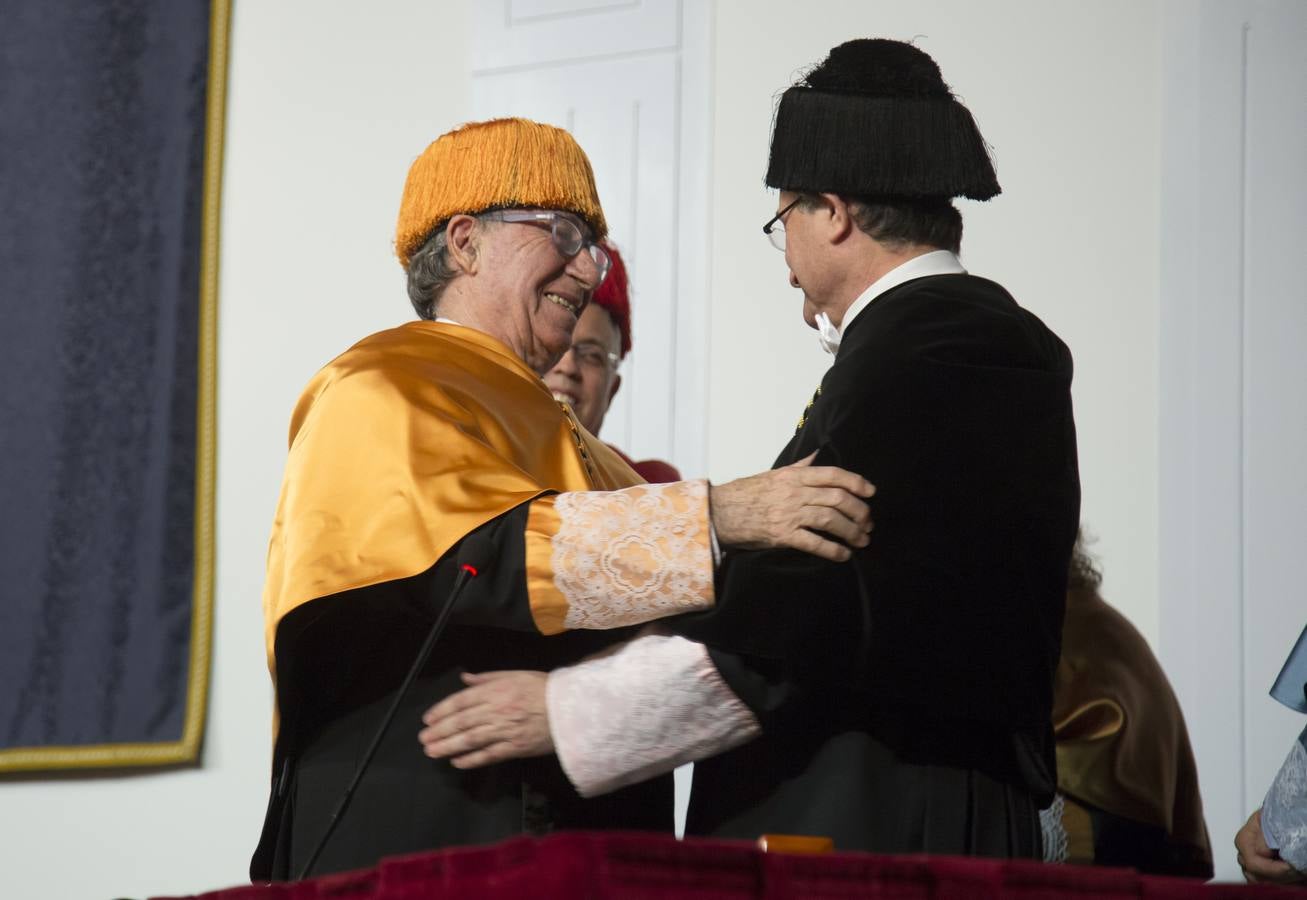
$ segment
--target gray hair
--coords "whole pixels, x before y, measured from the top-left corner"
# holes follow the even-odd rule
[[[442,225],[437,231],[430,235],[421,247],[411,256],[407,272],[407,292],[411,303],[420,318],[430,320],[436,319],[438,302],[444,290],[461,271],[451,263],[448,252],[446,228]]]

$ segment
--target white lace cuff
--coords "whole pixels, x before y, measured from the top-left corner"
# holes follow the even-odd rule
[[[685,762],[706,758],[744,743],[761,733],[754,714],[731,691],[713,665],[705,647],[686,638],[647,631],[640,636],[575,665],[554,670],[547,678],[546,699],[551,733],[561,766],[582,797],[594,797],[666,772]]]
[[[1067,863],[1069,854],[1068,835],[1063,820],[1065,809],[1065,797],[1060,793],[1056,793],[1052,804],[1046,809],[1040,810],[1039,814],[1043,847],[1043,861],[1049,863]]]
[[[643,485],[612,491],[567,492],[534,501],[529,509],[526,536],[527,583],[531,612],[542,634],[574,629],[608,629],[647,622],[660,617],[705,609],[714,603],[712,554],[706,480]]]

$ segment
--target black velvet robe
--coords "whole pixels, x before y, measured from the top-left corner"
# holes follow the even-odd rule
[[[1052,681],[1059,650],[1068,563],[1079,520],[1079,487],[1070,391],[1072,362],[1067,346],[996,283],[968,275],[940,275],[910,280],[875,299],[851,324],[801,428],[775,464],[790,464],[817,450],[817,462],[855,470],[876,484],[871,544],[841,565],[786,551],[730,553],[717,574],[717,606],[707,613],[671,620],[677,631],[706,643],[728,684],[759,716],[763,737],[696,765],[687,833],[750,839],[767,832],[830,835],[839,849],[1038,857],[1040,849],[1037,809],[1051,800],[1056,778],[1050,717]]]
[[[458,673],[513,669],[552,670],[631,636],[631,629],[571,632],[542,637],[531,617],[524,586],[526,506],[519,507],[477,529],[495,548],[494,558],[463,592],[426,667],[410,689],[358,789],[314,867],[312,875],[373,866],[383,857],[453,846],[492,843],[512,836],[566,829],[627,829],[672,832],[673,788],[670,774],[595,799],[580,799],[553,756],[511,761],[475,770],[459,770],[424,755],[417,738],[424,710],[463,687]],[[276,745],[269,807],[250,871],[255,882],[296,878],[327,828],[330,817],[454,582],[459,548],[457,544],[427,574],[314,600],[288,613],[278,627],[276,642],[278,704],[283,713]]]

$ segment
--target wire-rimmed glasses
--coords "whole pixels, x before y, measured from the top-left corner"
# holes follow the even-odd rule
[[[594,369],[602,369],[610,366],[616,371],[621,359],[619,355],[607,350],[597,343],[592,341],[582,341],[572,344],[570,349],[579,364]]]
[[[779,250],[784,251],[786,247],[785,232],[783,217],[799,203],[804,198],[800,197],[793,201],[780,211],[762,227],[762,231],[768,238],[771,244]]]

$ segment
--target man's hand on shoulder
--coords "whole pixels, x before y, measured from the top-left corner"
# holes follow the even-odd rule
[[[741,549],[793,548],[831,561],[845,561],[851,557],[851,549],[867,546],[872,525],[867,499],[875,493],[875,487],[860,475],[835,467],[811,465],[815,453],[797,463],[709,488],[713,525],[722,547]]]

